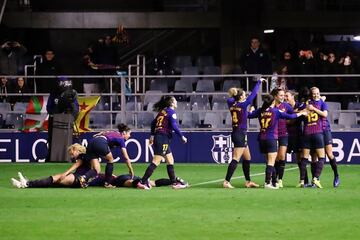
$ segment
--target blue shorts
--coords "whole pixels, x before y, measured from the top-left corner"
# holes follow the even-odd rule
[[[333,143],[332,135],[330,130],[327,130],[323,132],[324,138],[324,142],[325,146],[328,145],[332,145]]]
[[[281,146],[288,146],[288,136],[281,136],[283,137],[279,137],[278,142],[280,147]]]
[[[288,142],[287,153],[294,153],[301,152],[301,141],[298,136],[289,136],[288,138]]]
[[[269,140],[259,140],[259,142],[260,152],[264,154],[276,152],[278,151],[278,143],[277,139],[271,139]]]
[[[102,137],[95,137],[90,140],[88,145],[87,148],[86,153],[89,157],[91,159],[95,159],[101,157],[103,157],[110,153],[110,149],[108,145],[108,143],[106,139]]]
[[[231,138],[235,148],[236,147],[242,148],[247,147],[247,136],[246,132],[238,130],[236,130],[231,133]]]
[[[170,137],[169,139],[168,135],[160,134],[156,134],[154,137],[154,142],[153,147],[154,151],[154,155],[159,155],[164,157],[166,155],[170,153],[171,153],[170,144]]]
[[[306,149],[317,149],[324,148],[324,137],[322,133],[316,133],[318,134],[304,135],[303,138],[303,148]]]

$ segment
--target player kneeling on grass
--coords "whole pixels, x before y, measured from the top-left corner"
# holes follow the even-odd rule
[[[15,178],[11,178],[12,185],[18,188],[40,188],[60,186],[67,187],[80,187],[79,177],[84,174],[91,169],[90,161],[87,161],[86,148],[80,144],[76,143],[68,147],[68,152],[72,159],[76,159],[76,161],[67,171],[41,179],[32,180],[28,180],[23,176],[21,172],[18,172],[19,181]]]
[[[112,186],[117,187],[130,187],[137,188],[137,184],[140,182],[141,178],[137,176],[132,177],[130,174],[123,174],[125,175],[114,176],[114,174],[110,182]],[[150,185],[153,187],[169,186],[172,185],[172,181],[170,179],[162,178],[163,179],[158,179],[154,181],[149,181]],[[92,186],[104,186],[105,184],[105,174],[99,174],[99,175],[89,182],[89,187]],[[189,186],[187,182],[184,180],[178,177],[176,177],[176,183],[179,184],[184,185],[185,187]]]
[[[163,96],[156,104],[155,102],[153,109],[158,112],[157,116],[153,121],[151,125],[151,133],[150,144],[153,144],[154,148],[154,156],[152,162],[146,170],[144,175],[139,183],[138,181],[137,187],[141,189],[151,189],[151,186],[148,181],[154,171],[163,159],[165,159],[167,166],[167,172],[173,188],[176,189],[186,188],[186,186],[176,182],[176,177],[174,169],[174,159],[170,147],[170,143],[172,136],[173,130],[182,139],[183,143],[187,143],[187,138],[182,134],[177,125],[176,120],[176,114],[175,110],[177,107],[177,103],[176,99],[172,96]]]

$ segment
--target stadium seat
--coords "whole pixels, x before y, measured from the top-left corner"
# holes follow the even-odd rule
[[[360,102],[349,102],[348,105],[348,110],[360,110]],[[360,118],[360,112],[356,112],[358,119]]]
[[[207,112],[205,115],[204,120],[204,124],[210,124],[211,126],[211,128],[221,128],[223,126],[222,121],[221,115],[219,113],[215,112]]]
[[[206,75],[221,75],[221,68],[218,66],[205,66],[203,70],[203,74]],[[213,83],[218,83],[222,81],[222,77],[218,77],[213,76],[209,77],[203,77],[204,80],[212,80],[215,82]]]
[[[330,116],[329,115],[329,120],[332,124],[333,123],[338,120],[339,120],[339,118],[341,107],[341,103],[339,102],[326,102],[326,103],[328,107],[328,111]]]
[[[0,128],[3,128],[4,122],[3,115],[4,114],[0,113]]]
[[[92,128],[108,128],[111,124],[111,122],[110,113],[99,113],[91,112],[90,115],[90,120],[89,127]]]
[[[211,110],[211,108],[210,103],[198,102],[194,102],[192,105],[192,111],[197,113],[198,116],[200,121],[203,121],[205,117],[205,114],[207,110]]]
[[[180,124],[181,127],[188,128],[192,128],[196,127],[197,124],[199,124],[199,119],[198,114],[190,112],[184,112],[181,119]]]
[[[146,111],[151,112],[153,112],[153,107],[155,103],[151,102],[149,102],[147,106]]]
[[[209,99],[208,95],[191,95],[190,98],[190,104],[194,104],[195,102],[202,103],[206,105],[207,104],[209,104]]]
[[[164,93],[167,93],[168,91],[168,84],[167,79],[159,78],[157,79],[152,79],[150,83],[150,90],[156,90],[160,91]]]
[[[207,66],[214,66],[214,60],[212,56],[200,56],[196,58],[196,63],[195,65],[202,69]]]
[[[150,128],[152,122],[154,118],[154,114],[150,112],[140,112],[136,114],[137,123],[137,127],[140,128]]]
[[[212,102],[225,102],[225,103],[227,102],[228,94],[226,94],[220,93],[222,94],[213,94],[212,97]]]
[[[146,91],[143,103],[144,107],[147,106],[149,102],[153,102],[154,103],[158,102],[161,98],[162,96],[162,92],[158,90],[148,90],[150,91]]]
[[[199,80],[197,83],[196,87],[196,91],[199,92],[214,92],[215,90],[214,81],[212,80]]]
[[[338,124],[340,128],[342,127],[347,128],[351,128],[353,126],[357,125],[357,118],[356,113],[340,112]]]
[[[6,113],[11,111],[11,104],[7,102],[0,102],[0,112],[4,114],[6,114]]]
[[[232,121],[231,114],[229,111],[226,115],[225,122],[225,127],[232,127]]]
[[[192,61],[191,56],[177,56],[174,58],[173,65],[174,69],[177,71],[179,71],[185,67],[191,67],[192,65]]]
[[[186,67],[181,70],[181,75],[199,75],[199,71],[198,67]],[[197,82],[200,79],[197,77],[181,77],[180,81],[181,80],[190,81],[192,84]]]
[[[232,87],[240,88],[241,86],[239,85],[241,85],[239,80],[231,79],[226,79],[223,84],[223,86],[222,90],[225,92],[226,92]]]
[[[14,106],[14,112],[20,113],[24,113],[23,114],[27,111],[26,110],[28,103],[22,102],[16,102]]]
[[[259,120],[256,118],[252,118],[254,119],[249,119],[249,128],[250,128],[254,129],[259,130],[260,128]]]
[[[5,127],[7,128],[18,129],[22,129],[24,125],[24,114],[11,113],[7,113],[5,121]]]
[[[186,80],[182,79],[184,80],[177,80],[175,83],[174,91],[177,92],[192,92],[193,90],[192,83],[190,81]]]
[[[213,101],[212,111],[221,110],[217,112],[219,113],[217,114],[221,115],[222,119],[225,119],[226,117],[227,112],[228,114],[228,110],[227,103],[222,101],[223,102]]]

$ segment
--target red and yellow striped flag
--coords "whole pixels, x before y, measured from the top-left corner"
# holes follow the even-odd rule
[[[81,132],[79,133],[91,131],[89,127],[89,115],[90,111],[94,108],[100,99],[100,96],[91,96],[89,97],[78,97],[79,109],[79,114],[75,122],[74,129],[76,131]]]
[[[48,115],[46,110],[46,106],[48,97],[46,96],[32,96],[27,106],[26,112],[26,116],[24,124],[24,129],[23,127],[22,131],[27,132],[48,131]]]

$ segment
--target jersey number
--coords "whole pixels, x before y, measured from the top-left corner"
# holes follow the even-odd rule
[[[263,129],[267,129],[269,126],[271,119],[272,118],[262,118],[261,121],[261,128]]]
[[[156,125],[157,127],[162,126],[162,121],[163,123],[164,116],[159,116],[157,119],[157,124]]]
[[[318,119],[318,114],[314,112],[311,112],[308,116],[308,121],[309,123],[314,122],[316,122]]]
[[[238,120],[236,112],[233,112],[232,115],[232,119],[235,124],[236,122],[237,124]]]

